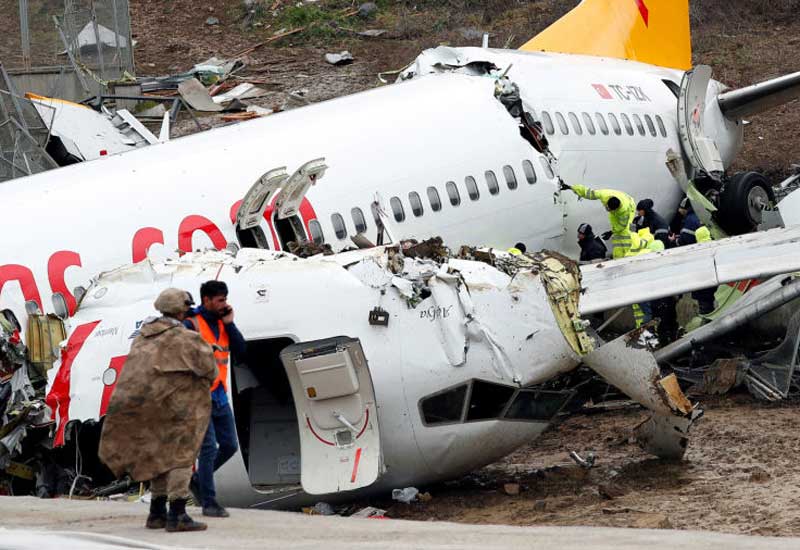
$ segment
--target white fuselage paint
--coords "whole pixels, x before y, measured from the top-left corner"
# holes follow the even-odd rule
[[[340,249],[350,244],[349,236],[356,233],[351,210],[360,207],[368,223],[367,236],[374,238],[376,229],[369,207],[377,195],[388,214],[394,238],[442,236],[447,243],[508,247],[523,241],[530,250],[546,247],[574,255],[576,227],[589,221],[598,233],[608,227],[605,211],[593,201],[579,201],[570,193],[558,193],[558,183],[544,171],[542,156],[518,135],[517,123],[494,97],[492,78],[447,74],[419,77],[409,81],[133,151],[0,184],[0,201],[6,207],[0,225],[7,242],[0,253],[0,307],[11,307],[22,320],[24,297],[38,296],[46,310],[52,293],[84,285],[97,273],[131,261],[134,236],[143,228],[161,233],[164,242],[150,247],[151,257],[166,257],[178,248],[180,231],[193,250],[213,245],[201,228],[219,229],[217,243],[237,241],[228,212],[262,173],[283,165],[291,171],[308,160],[323,156],[330,170],[307,196],[315,212],[306,211],[305,221],[317,217],[327,242]],[[680,154],[675,96],[661,80],[680,82],[681,72],[631,62],[600,58],[494,50],[476,50],[499,67],[513,65],[508,76],[519,85],[525,105],[540,119],[548,112],[556,131],[548,136],[565,182],[626,191],[636,199],[652,198],[660,212],[670,215],[680,198],[683,172],[675,179],[664,164],[669,149]],[[724,123],[712,108],[706,110],[724,161],[730,164],[740,144],[741,126]],[[616,115],[661,117],[667,137],[645,126],[645,135],[614,132],[608,113]],[[336,238],[331,216],[338,213],[344,218],[348,238]],[[406,221],[395,222],[389,199],[400,197]],[[409,203],[409,192],[419,193],[425,213],[415,217]],[[481,197],[471,201],[464,183],[467,176],[474,177]],[[451,206],[445,182],[456,182],[461,205]],[[510,191],[504,177],[504,166],[512,167],[519,187]],[[486,171],[495,173],[500,191],[493,196],[487,187]],[[528,184],[521,163],[531,161],[538,182]],[[427,188],[436,188],[443,208],[432,211]],[[565,117],[570,134],[560,133],[556,112]],[[610,129],[604,136],[596,120],[599,112]],[[595,134],[589,132],[582,113],[594,118]],[[569,113],[580,119],[582,134],[576,132]]]

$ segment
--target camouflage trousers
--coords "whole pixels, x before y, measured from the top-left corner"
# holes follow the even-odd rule
[[[188,499],[190,495],[189,487],[192,471],[192,467],[178,468],[163,473],[150,481],[151,497],[168,496],[169,501],[184,499]]]

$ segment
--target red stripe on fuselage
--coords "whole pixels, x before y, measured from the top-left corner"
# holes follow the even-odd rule
[[[52,418],[56,420],[56,412],[58,412],[58,420],[54,443],[56,447],[64,444],[64,432],[69,419],[69,412],[71,385],[71,369],[77,355],[80,351],[86,340],[100,321],[93,322],[81,325],[74,330],[62,352],[62,362],[50,391],[46,397],[46,402],[53,412]]]
[[[117,373],[113,384],[108,385],[104,384],[100,407],[99,416],[100,418],[106,414],[108,406],[114,390],[118,382],[127,357],[127,356],[112,357],[108,369],[112,369]]]

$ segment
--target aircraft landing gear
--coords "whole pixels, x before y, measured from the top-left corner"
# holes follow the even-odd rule
[[[771,207],[775,199],[773,191],[769,182],[764,175],[756,172],[744,172],[735,174],[725,184],[720,193],[717,216],[717,221],[726,232],[732,235],[744,234],[754,231],[761,222],[763,211]]]

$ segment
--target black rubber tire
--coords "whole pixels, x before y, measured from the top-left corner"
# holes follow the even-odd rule
[[[751,202],[755,199],[768,203],[762,206],[767,206],[774,201],[774,194],[768,180],[762,174],[755,172],[736,173],[725,185],[720,196],[720,203],[716,219],[724,231],[731,235],[745,234],[754,231],[761,222],[762,214]]]

